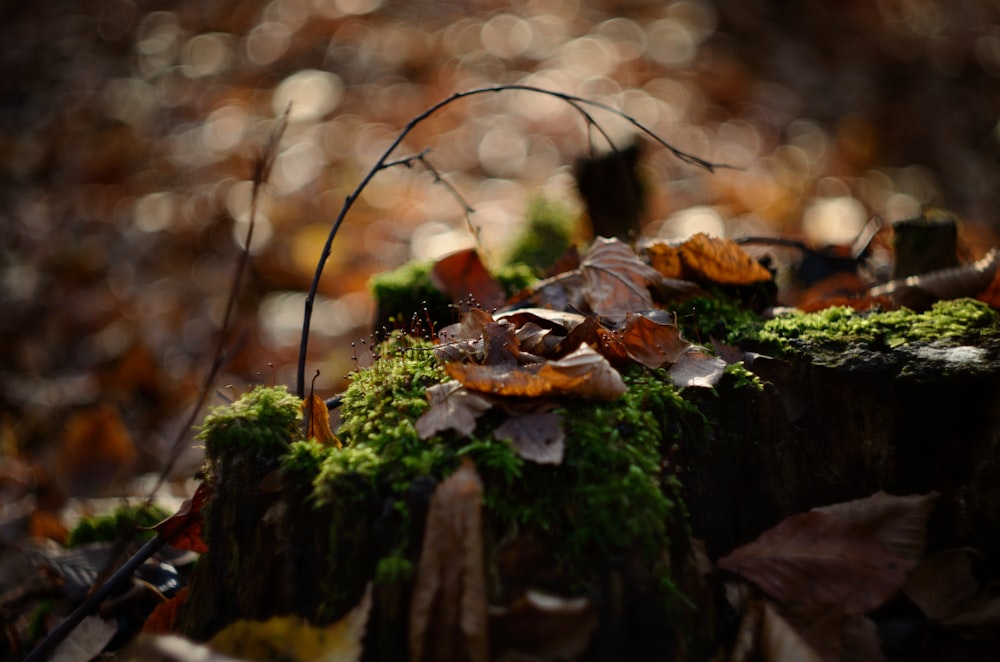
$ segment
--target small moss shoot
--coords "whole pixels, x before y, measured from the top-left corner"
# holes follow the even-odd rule
[[[956,344],[971,342],[1000,334],[1000,315],[986,304],[971,298],[936,302],[930,310],[920,314],[905,308],[894,311],[861,313],[846,307],[834,307],[813,313],[791,313],[782,315],[767,322],[758,334],[758,339],[767,346],[783,353],[806,350],[811,347],[835,344],[863,343],[875,348],[893,349],[914,342],[942,342]]]
[[[170,514],[162,508],[154,504],[121,505],[109,515],[84,518],[70,532],[67,545],[73,547],[86,544],[117,541],[129,536],[135,535],[144,540],[154,537],[155,532],[151,530],[140,530],[150,528],[167,518]]]
[[[301,438],[303,417],[300,400],[288,392],[284,385],[270,387],[256,387],[230,405],[212,408],[196,437],[205,442],[207,454],[211,458],[231,450],[239,450],[278,456],[287,452],[291,443]]]
[[[694,298],[676,305],[677,322],[685,339],[698,343],[707,343],[712,339],[731,345],[738,345],[754,338],[764,326],[764,319],[747,308],[740,302],[717,292],[711,296]]]
[[[550,266],[569,249],[575,230],[575,216],[570,208],[563,203],[542,197],[535,197],[528,205],[525,227],[515,240],[508,256],[508,263],[526,265],[536,270],[541,271]]]

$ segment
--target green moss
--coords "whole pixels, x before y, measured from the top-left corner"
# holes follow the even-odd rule
[[[917,313],[905,308],[896,311],[860,313],[845,307],[833,307],[814,313],[791,313],[774,318],[765,324],[758,335],[759,340],[779,351],[786,352],[818,345],[861,343],[877,348],[894,348],[913,342],[922,341],[971,342],[1000,333],[997,313],[984,303],[969,298],[937,302],[929,311]]]
[[[728,380],[733,388],[738,389],[748,388],[758,391],[764,391],[764,384],[756,374],[749,370],[741,363],[734,363],[726,366],[725,371],[724,380]]]
[[[73,547],[85,544],[101,542],[113,542],[135,534],[139,528],[149,528],[168,517],[169,513],[155,504],[141,504],[132,506],[120,506],[111,515],[85,518],[69,533],[68,546]],[[155,535],[155,531],[138,531],[138,536],[143,539],[149,539]]]
[[[414,566],[411,561],[401,556],[391,555],[381,559],[376,567],[375,577],[374,580],[376,585],[381,585],[398,583],[409,581],[412,577],[414,573]]]
[[[301,438],[303,417],[300,400],[287,392],[284,386],[256,387],[230,405],[213,408],[206,418],[196,438],[204,441],[209,457],[216,457],[229,450],[250,451],[265,454],[281,455],[287,452],[291,443]]]
[[[437,328],[450,323],[458,317],[452,308],[450,299],[433,285],[430,275],[434,263],[430,261],[414,261],[406,264],[392,271],[380,274],[371,279],[369,286],[378,305],[378,317],[375,328],[404,328],[411,331],[413,319],[424,325],[428,317]],[[498,269],[492,274],[508,296],[528,287],[538,279],[530,267],[524,264],[508,264]]]
[[[755,337],[764,325],[763,319],[738,301],[719,293],[713,296],[692,298],[678,305],[676,309],[677,323],[681,329],[683,337],[693,342],[708,343],[711,338],[730,345],[738,345]]]
[[[568,250],[574,233],[575,217],[572,211],[562,203],[537,196],[529,203],[525,227],[512,246],[508,260],[512,264],[524,264],[540,271],[551,265]]]

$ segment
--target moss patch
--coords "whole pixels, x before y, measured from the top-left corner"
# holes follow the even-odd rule
[[[149,528],[168,517],[170,513],[155,504],[140,504],[132,506],[121,506],[110,515],[85,518],[70,532],[67,545],[71,547],[86,544],[102,542],[112,542],[137,534],[142,539],[149,539],[155,535],[154,531],[136,531],[141,528]]]
[[[550,266],[569,249],[575,230],[575,218],[573,212],[562,203],[538,196],[529,203],[525,227],[515,240],[507,260],[508,264],[524,264],[540,271]]]
[[[268,454],[281,455],[287,451],[291,442],[301,438],[303,417],[300,400],[288,392],[285,386],[255,388],[230,405],[213,408],[206,417],[197,438],[204,441],[209,457],[216,457],[229,450],[237,450]]]
[[[1000,334],[998,313],[985,304],[971,298],[937,302],[929,311],[920,314],[904,308],[896,311],[860,313],[849,308],[835,307],[814,313],[789,313],[766,322],[757,336],[760,341],[782,353],[806,351],[813,347],[862,343],[874,349],[892,349],[914,342],[972,343]]]

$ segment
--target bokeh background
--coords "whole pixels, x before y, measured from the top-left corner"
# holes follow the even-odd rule
[[[951,209],[962,218],[963,249],[974,258],[996,243],[1000,223],[1000,3],[995,0],[620,0],[429,1],[419,0],[87,0],[43,2],[9,0],[0,7],[0,433],[6,478],[23,465],[54,495],[87,494],[113,480],[159,467],[208,371],[248,218],[253,160],[288,102],[293,107],[257,217],[251,269],[240,295],[217,403],[258,383],[293,384],[304,298],[329,227],[347,196],[410,118],[456,91],[507,83],[533,85],[601,101],[627,112],[680,150],[742,167],[710,173],[685,165],[650,142],[642,150],[641,169],[649,191],[643,233],[673,238],[701,230],[727,236],[774,235],[803,238],[813,246],[850,243],[873,214],[890,221],[914,217],[925,204]],[[572,173],[575,158],[607,147],[567,104],[541,95],[507,92],[461,100],[417,127],[395,154],[401,157],[429,149],[427,159],[476,211],[472,215],[420,164],[380,172],[349,214],[333,246],[313,320],[308,375],[318,369],[317,393],[335,394],[353,366],[351,343],[368,337],[373,311],[367,279],[412,259],[430,258],[474,244],[473,226],[488,260],[501,261],[532,200],[542,197],[580,211]],[[627,143],[631,127],[613,114],[593,113],[616,142]],[[177,471],[192,472],[194,457]]]

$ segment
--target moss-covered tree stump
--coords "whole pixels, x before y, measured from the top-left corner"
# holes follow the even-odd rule
[[[585,604],[570,625],[582,639],[568,657],[584,659],[704,659],[719,642],[716,607],[693,562],[691,536],[704,539],[710,558],[727,553],[792,513],[885,490],[896,494],[939,492],[943,497],[932,527],[931,545],[969,544],[983,552],[995,571],[1000,563],[1000,331],[995,311],[973,301],[946,302],[923,314],[902,311],[864,315],[841,309],[762,322],[706,299],[696,323],[748,351],[746,365],[732,364],[714,389],[676,388],[663,371],[634,366],[622,370],[628,391],[610,404],[568,398],[558,406],[566,427],[565,456],[560,464],[531,463],[490,433],[505,417],[491,410],[468,436],[447,432],[421,440],[414,423],[429,407],[426,390],[447,378],[426,341],[399,336],[383,347],[379,361],[358,374],[342,400],[341,449],[302,438],[299,402],[280,389],[257,389],[206,420],[207,475],[216,490],[205,519],[208,553],[199,561],[183,618],[187,634],[204,639],[231,621],[294,612],[319,625],[347,614],[371,582],[374,600],[366,636],[365,659],[406,659],[411,605],[428,508],[436,487],[470,457],[482,482],[482,542],[493,652],[544,655],[539,627],[557,630],[553,616],[521,611],[526,595],[540,592]]]

